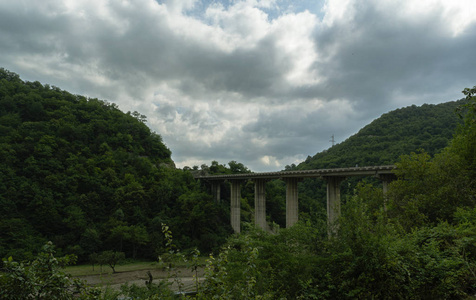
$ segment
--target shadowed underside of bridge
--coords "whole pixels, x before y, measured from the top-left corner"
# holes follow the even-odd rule
[[[294,171],[270,172],[237,174],[219,175],[204,175],[196,174],[195,178],[210,183],[214,200],[220,202],[220,184],[225,181],[231,182],[231,195],[230,199],[231,215],[231,225],[235,232],[240,232],[240,219],[241,185],[243,181],[250,180],[254,181],[255,185],[255,224],[266,231],[267,226],[266,221],[266,210],[265,187],[266,180],[280,179],[286,182],[286,227],[290,227],[298,221],[298,193],[297,184],[304,178],[321,178],[327,182],[327,206],[328,224],[331,232],[335,231],[332,229],[340,213],[340,183],[348,177],[355,176],[373,176],[379,178],[383,183],[383,192],[386,193],[388,183],[392,181],[395,177],[393,172],[395,165],[387,165],[383,166],[359,167],[347,168],[325,169]]]

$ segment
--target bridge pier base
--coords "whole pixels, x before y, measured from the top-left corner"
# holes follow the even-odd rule
[[[286,186],[286,228],[292,227],[298,220],[298,186],[299,178],[285,178]]]
[[[268,229],[267,228],[266,217],[266,203],[265,188],[266,180],[262,179],[256,179],[254,180],[255,184],[255,225],[260,228],[264,230]]]
[[[339,217],[341,212],[340,193],[340,185],[342,181],[346,179],[346,177],[333,176],[325,177],[324,178],[327,182],[327,215],[328,235],[331,236],[337,233],[338,226],[337,221]]]
[[[231,207],[230,217],[231,225],[235,233],[240,233],[241,226],[240,225],[241,200],[241,180],[230,180],[231,186],[231,190],[230,209]]]

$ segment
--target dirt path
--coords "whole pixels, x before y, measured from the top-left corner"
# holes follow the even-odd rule
[[[149,270],[153,277],[153,282],[158,282],[169,277],[169,281],[173,283],[172,288],[174,290],[178,290],[178,287],[171,275],[176,274],[172,272],[170,274],[168,271],[156,268],[119,272],[111,274],[80,276],[78,278],[85,281],[87,284],[95,286],[108,286],[114,289],[120,289],[120,286],[126,283],[131,284],[135,284],[139,286],[145,286],[145,282],[149,280],[148,272]],[[181,281],[183,291],[196,291],[196,284],[195,273],[186,268],[177,268],[177,275]],[[199,281],[203,280],[203,268],[198,270],[198,279]]]

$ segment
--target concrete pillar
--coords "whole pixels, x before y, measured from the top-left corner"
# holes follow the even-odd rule
[[[389,181],[383,180],[382,182],[382,186],[384,198],[386,198],[386,195],[388,191],[388,187]]]
[[[392,181],[396,179],[396,176],[393,174],[382,174],[377,177],[381,180],[382,180],[382,186],[384,201],[384,208],[386,211],[387,207],[387,201],[388,199],[387,194],[388,190],[388,186]]]
[[[220,195],[221,190],[220,185],[221,185],[221,181],[213,181],[211,184],[211,189],[213,197],[215,203],[219,203],[221,202]]]
[[[240,222],[241,200],[241,181],[239,180],[232,180],[230,181],[231,185],[231,195],[230,206],[231,210],[230,217],[231,225],[235,233],[240,233]]]
[[[299,178],[285,178],[286,186],[286,228],[293,226],[298,220],[298,186]]]
[[[388,184],[390,184],[393,180],[397,179],[395,175],[393,174],[382,174],[377,177],[381,180],[382,180],[383,190],[384,197],[387,193],[388,189]]]
[[[254,179],[255,185],[255,225],[264,230],[268,229],[267,228],[266,217],[266,205],[265,188],[266,180],[264,179]]]
[[[337,233],[337,221],[341,211],[340,196],[340,185],[343,180],[345,180],[345,177],[329,176],[324,178],[327,182],[327,214],[328,234],[331,235]]]

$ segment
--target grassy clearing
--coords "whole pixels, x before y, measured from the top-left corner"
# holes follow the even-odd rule
[[[92,265],[88,264],[82,265],[67,266],[65,269],[66,273],[70,274],[73,276],[84,276],[97,275],[112,274],[112,270],[109,266],[103,265],[102,267],[97,265],[94,266],[94,271]],[[132,262],[126,262],[122,264],[117,264],[115,268],[117,273],[124,272],[145,270],[156,269],[161,269],[165,267],[165,265],[156,261],[134,261]],[[174,267],[182,267],[186,268],[190,266],[190,261],[188,262],[180,262],[174,263]],[[199,266],[205,266],[208,257],[199,257]]]
[[[67,266],[65,269],[66,273],[68,273],[74,276],[78,276],[99,275],[112,273],[112,269],[107,265],[102,266],[94,265],[94,271],[92,265],[87,264],[85,265],[81,265]],[[127,262],[123,264],[117,264],[115,268],[117,272],[123,272],[141,270],[146,269],[157,268],[161,268],[157,262]]]

